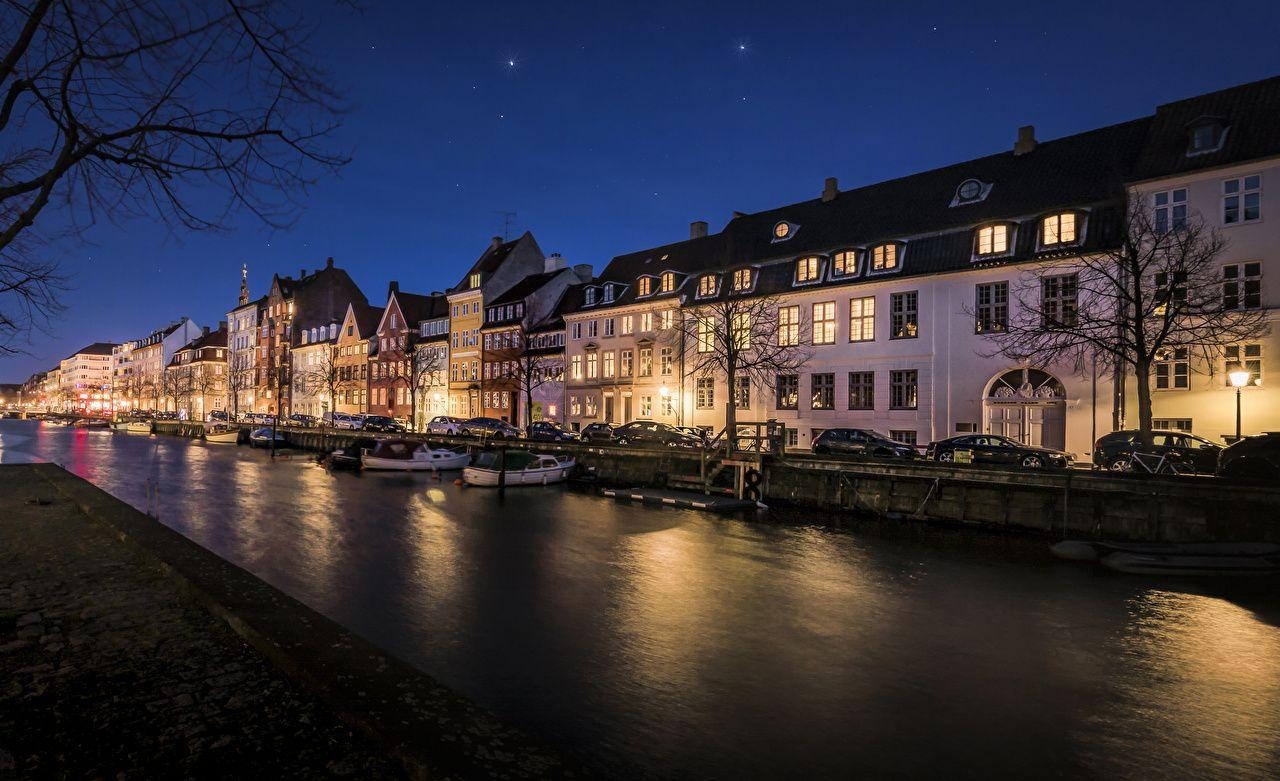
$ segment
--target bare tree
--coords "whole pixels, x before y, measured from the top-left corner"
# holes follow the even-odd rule
[[[342,375],[342,367],[336,364],[336,347],[332,344],[328,344],[327,349],[314,353],[316,358],[315,362],[301,364],[293,375],[295,400],[298,396],[315,396],[322,392],[328,395],[330,411],[334,409],[340,393],[344,386]]]
[[[320,148],[341,108],[328,76],[314,64],[301,5],[282,0],[14,0],[7,4],[2,23],[7,42],[0,47],[0,131],[8,138],[0,155],[0,353],[19,351],[18,340],[46,325],[64,282],[46,250],[48,243],[72,235],[103,217],[113,220],[148,214],[178,228],[205,229],[221,227],[232,210],[242,206],[272,226],[287,225],[296,213],[295,198],[319,172],[343,165],[347,160]],[[192,191],[203,184],[222,191],[221,205],[199,210]],[[60,218],[37,220],[53,204]]]
[[[564,361],[552,354],[548,354],[533,346],[528,334],[542,327],[547,323],[525,321],[519,333],[524,333],[523,339],[507,347],[492,352],[500,369],[497,378],[505,380],[515,387],[517,396],[521,398],[523,403],[522,422],[526,429],[532,422],[533,398],[536,391],[548,384],[563,379]]]
[[[749,384],[763,388],[773,388],[777,375],[794,374],[812,355],[804,346],[800,322],[788,318],[777,296],[731,297],[682,308],[667,339],[675,343],[682,359],[684,377],[725,377],[730,397],[726,409],[726,449],[733,451],[737,434],[736,413],[741,401],[738,392],[739,378],[746,378]]]
[[[220,375],[216,373],[214,365],[207,361],[201,361],[190,367],[188,381],[191,397],[200,401],[198,405],[193,405],[192,411],[192,419],[196,419],[194,406],[199,406],[199,420],[206,418],[210,410],[206,409],[206,400],[211,396],[219,396],[225,392],[225,375]]]
[[[409,386],[412,415],[411,423],[414,430],[422,431],[425,421],[419,421],[419,398],[430,392],[433,387],[445,384],[444,372],[447,360],[447,349],[443,343],[419,343],[411,348],[408,363],[406,380]]]
[[[229,358],[226,366],[227,376],[226,385],[232,419],[238,419],[240,412],[239,404],[241,393],[254,388],[254,368],[248,364],[247,355],[234,356],[228,351]]]
[[[165,401],[166,411],[176,411],[179,400],[183,398],[188,386],[186,374],[182,369],[166,369],[161,370],[155,390],[158,395],[158,401]],[[167,409],[171,400],[174,406],[174,410]]]
[[[1087,254],[1062,264],[1046,264],[1023,272],[1011,292],[1007,329],[997,335],[995,353],[1034,366],[1064,365],[1081,375],[1095,365],[1135,379],[1140,435],[1149,443],[1152,426],[1152,372],[1159,362],[1176,357],[1199,371],[1213,373],[1228,346],[1261,337],[1268,329],[1265,310],[1244,307],[1244,299],[1225,300],[1220,256],[1227,242],[1195,214],[1176,224],[1168,224],[1139,202],[1127,208],[1120,242],[1114,250]]]

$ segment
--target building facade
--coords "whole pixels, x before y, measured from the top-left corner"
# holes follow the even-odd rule
[[[175,398],[179,419],[202,421],[208,419],[211,412],[224,410],[227,402],[227,346],[228,332],[226,323],[220,323],[218,330],[212,331],[207,327],[203,328],[201,335],[176,351],[165,371],[168,376],[166,385],[171,388]]]
[[[60,390],[65,409],[72,412],[102,414],[112,410],[112,378],[113,354],[118,345],[102,342],[96,342],[82,348],[61,361],[59,366]]]
[[[437,351],[415,351],[423,321],[444,319],[448,304],[444,294],[418,295],[400,291],[398,283],[393,281],[390,286],[386,305],[374,335],[369,358],[369,413],[401,419],[411,424],[416,423],[415,405],[421,393],[430,391],[430,385],[444,365],[435,363],[439,357]]]
[[[339,335],[335,343],[334,364],[337,370],[337,394],[333,410],[347,414],[361,414],[369,412],[368,403],[369,395],[368,380],[370,348],[385,309],[353,301],[349,306],[340,327]]]

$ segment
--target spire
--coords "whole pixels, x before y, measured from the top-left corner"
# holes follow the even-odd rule
[[[243,306],[249,302],[249,291],[247,281],[247,264],[242,264],[242,279],[239,297],[239,305]]]

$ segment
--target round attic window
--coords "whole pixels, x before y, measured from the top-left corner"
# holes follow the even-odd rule
[[[979,197],[982,192],[982,183],[975,179],[968,179],[961,183],[957,191],[957,195],[959,199],[964,201],[973,200]]]
[[[775,239],[785,239],[791,234],[791,225],[785,221],[781,221],[774,226],[773,233]]]

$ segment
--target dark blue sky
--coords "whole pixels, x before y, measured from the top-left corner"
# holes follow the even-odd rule
[[[547,2],[435,4],[370,0],[363,14],[352,14],[309,0],[306,7],[326,11],[315,44],[353,105],[334,144],[354,156],[352,164],[314,188],[294,229],[274,234],[244,216],[228,234],[175,234],[145,221],[95,227],[63,260],[73,284],[53,336],[36,335],[29,357],[0,359],[0,381],[19,381],[88,342],[136,338],[182,314],[214,326],[235,302],[241,262],[248,262],[253,295],[264,293],[273,273],[320,267],[328,255],[348,269],[372,301],[382,299],[391,278],[410,291],[427,292],[452,286],[504,224],[500,211],[517,211],[511,231],[532,230],[544,250],[601,268],[615,254],[685,238],[691,220],[704,219],[717,231],[734,210],[754,211],[818,196],[826,175],[848,188],[1005,150],[1021,124],[1034,124],[1042,140],[1148,114],[1156,104],[1280,73],[1280,2],[1266,1],[1126,3],[561,3]]]

